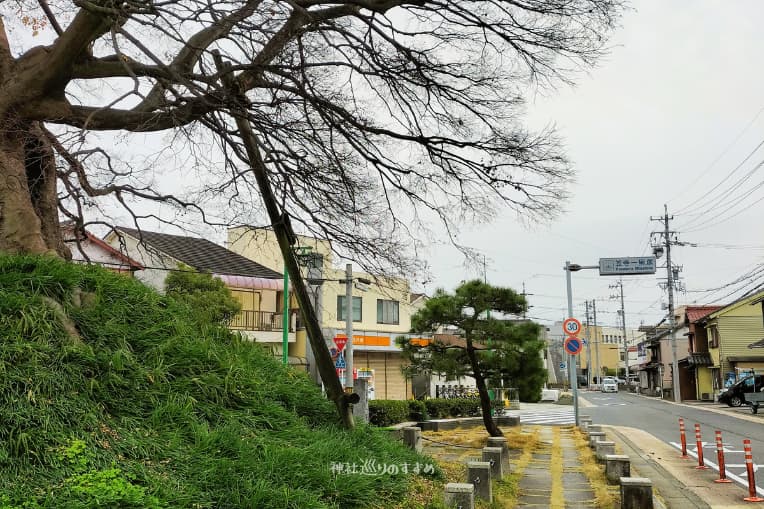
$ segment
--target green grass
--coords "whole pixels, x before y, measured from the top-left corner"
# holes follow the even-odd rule
[[[93,507],[252,508],[351,508],[396,501],[405,495],[410,475],[338,475],[330,470],[333,463],[361,464],[367,459],[390,464],[428,462],[389,438],[388,433],[363,426],[349,433],[337,427],[334,409],[303,374],[283,367],[257,345],[241,340],[221,327],[192,320],[189,308],[134,281],[96,267],[85,267],[50,258],[0,256],[0,508],[42,507],[89,508]]]

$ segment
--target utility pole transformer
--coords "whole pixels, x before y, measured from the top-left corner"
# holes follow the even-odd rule
[[[614,288],[618,288],[620,292],[620,302],[621,306],[620,313],[622,321],[623,342],[624,354],[625,376],[627,387],[629,387],[629,370],[628,347],[628,342],[626,325],[624,301],[623,286],[623,282],[622,279],[609,287]]]
[[[672,243],[670,235],[675,232],[669,231],[669,223],[673,216],[669,216],[667,210],[667,205],[664,203],[664,215],[657,217],[651,217],[651,220],[659,221],[663,223],[664,228],[662,232],[653,232],[662,235],[666,253],[667,284],[670,337],[672,352],[672,389],[675,402],[681,401],[677,352],[676,335],[676,328],[674,308],[674,289],[675,283],[673,275],[673,267],[671,261],[671,247]]]

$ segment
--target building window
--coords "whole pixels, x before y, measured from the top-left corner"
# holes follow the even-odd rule
[[[377,324],[392,324],[396,325],[399,324],[399,301],[389,300],[377,299]]]
[[[352,304],[353,310],[353,322],[362,322],[362,297],[355,297],[354,295]],[[345,309],[346,307],[345,296],[337,296],[337,321],[345,321]]]
[[[716,326],[712,326],[709,330],[710,330],[710,335],[711,337],[709,343],[709,347],[712,348],[718,348],[719,346],[719,335],[718,330]]]

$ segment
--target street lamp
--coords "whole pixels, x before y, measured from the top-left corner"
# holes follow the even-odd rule
[[[571,272],[576,272],[585,269],[598,269],[600,265],[586,266],[582,266],[578,264],[572,264],[566,260],[564,268],[566,274],[567,296],[568,318],[573,318],[572,289]],[[572,353],[568,355],[569,375],[569,379],[573,394],[575,422],[577,427],[579,424],[578,388],[577,377],[577,370],[575,362],[575,357]]]

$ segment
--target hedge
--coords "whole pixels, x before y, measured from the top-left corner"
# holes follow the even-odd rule
[[[369,402],[369,419],[371,424],[379,426],[387,426],[409,420],[414,421],[452,417],[475,416],[480,415],[480,401],[476,398],[463,398],[447,399],[435,398],[422,401],[414,400],[405,401],[395,400],[373,400]]]

